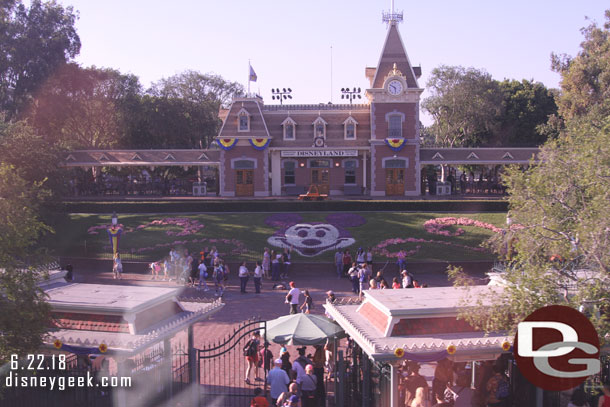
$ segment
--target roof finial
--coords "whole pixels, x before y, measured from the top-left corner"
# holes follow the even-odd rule
[[[388,12],[382,12],[382,21],[392,25],[394,25],[399,22],[403,22],[403,11],[399,12],[401,13],[395,12],[394,5],[394,0],[391,0],[391,10]]]

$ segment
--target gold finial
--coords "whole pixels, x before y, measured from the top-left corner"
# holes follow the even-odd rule
[[[395,61],[393,64],[393,69],[390,73],[390,76],[402,76],[402,74],[397,68],[397,64]]]

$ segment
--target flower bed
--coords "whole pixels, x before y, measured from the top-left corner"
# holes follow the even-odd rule
[[[442,218],[436,218],[428,220],[424,224],[424,229],[429,233],[445,236],[459,236],[465,233],[464,229],[458,228],[454,233],[446,229],[449,226],[455,225],[464,226],[470,226],[487,229],[497,233],[501,233],[503,229],[499,228],[492,224],[463,217],[458,218],[452,217],[446,217]]]

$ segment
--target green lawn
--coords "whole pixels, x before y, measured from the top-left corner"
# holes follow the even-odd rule
[[[119,220],[127,232],[121,237],[120,250],[125,259],[154,260],[163,258],[172,246],[179,246],[198,252],[205,246],[217,246],[220,252],[229,260],[245,259],[249,261],[258,260],[264,247],[275,248],[266,241],[279,229],[264,222],[270,213],[215,213],[191,215],[122,215]],[[434,242],[407,242],[388,245],[377,249],[376,261],[385,260],[383,249],[393,254],[402,249],[413,252],[408,259],[423,261],[491,260],[493,256],[488,252],[474,250],[495,232],[485,228],[472,226],[462,226],[464,233],[459,236],[445,236],[427,232],[422,224],[430,219],[440,217],[465,217],[501,227],[507,218],[504,213],[458,214],[412,213],[385,212],[381,213],[357,213],[365,219],[365,223],[354,227],[346,227],[344,237],[356,239],[354,243],[347,247],[353,254],[358,247],[374,247],[387,239],[423,239]],[[55,235],[49,237],[47,244],[58,256],[108,257],[110,251],[108,235],[103,227],[109,223],[109,215],[87,214],[72,214],[67,221],[58,226]],[[296,261],[332,262],[334,250],[329,250],[313,257],[306,257],[293,253]],[[325,218],[332,214],[326,213],[297,213],[302,218],[299,223],[326,222]],[[154,220],[173,219],[188,223],[186,233],[182,236],[174,234],[184,231],[183,226],[172,224],[167,225],[151,224]],[[450,226],[446,229],[453,233],[458,230],[458,226]]]

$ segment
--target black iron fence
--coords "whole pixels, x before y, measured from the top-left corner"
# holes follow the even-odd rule
[[[267,371],[262,359],[260,365],[255,361],[250,373],[250,380],[246,383],[246,373],[249,363],[244,355],[244,347],[254,331],[260,331],[263,349],[266,350],[265,340],[266,322],[256,318],[244,322],[234,329],[234,331],[225,338],[219,341],[210,343],[197,351],[198,366],[197,370],[199,377],[197,382],[200,383],[199,406],[232,407],[248,407],[253,396],[254,389],[258,387],[264,390],[266,381]]]

